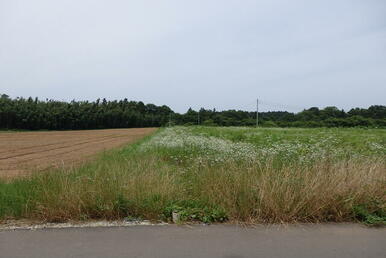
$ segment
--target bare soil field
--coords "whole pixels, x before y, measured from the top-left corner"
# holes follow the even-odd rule
[[[16,176],[26,175],[36,171],[41,171],[53,167],[71,166],[87,160],[97,153],[132,142],[152,133],[157,129],[154,128],[135,128],[131,129],[86,130],[78,131],[59,131],[37,132],[4,132],[0,133],[0,178],[12,178]]]

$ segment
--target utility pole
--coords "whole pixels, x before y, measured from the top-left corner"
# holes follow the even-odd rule
[[[259,105],[259,101],[257,97],[256,115],[256,127],[258,127],[259,117],[258,118]]]
[[[199,126],[200,123],[200,108],[198,111],[197,122]]]

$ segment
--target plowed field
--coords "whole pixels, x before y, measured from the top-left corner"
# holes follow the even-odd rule
[[[88,159],[97,153],[135,141],[157,130],[153,128],[135,128],[133,129],[86,130],[80,131],[60,131],[38,132],[4,132],[0,133],[0,178],[11,178],[16,176],[28,174],[34,171],[44,170],[51,167],[55,167],[72,166]]]

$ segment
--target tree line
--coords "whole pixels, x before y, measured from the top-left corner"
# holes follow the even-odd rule
[[[3,93],[0,97],[0,129],[55,130],[90,129],[145,127],[157,127],[171,125],[190,125],[223,126],[254,126],[256,122],[256,112],[252,112],[237,110],[216,111],[202,108],[198,112],[190,108],[186,113],[182,114],[175,112],[165,105],[159,106],[152,104],[145,104],[140,101],[119,100],[109,101],[105,99],[93,101],[74,101],[69,102],[52,100],[40,100],[36,98],[11,98]],[[372,127],[386,128],[386,106],[374,105],[366,109],[362,108],[354,108],[347,112],[334,107],[328,107],[321,109],[314,107],[295,113],[283,111],[265,112],[259,112],[259,125],[267,127]]]
[[[43,101],[36,98],[20,98],[12,99],[4,94],[0,98],[0,128],[11,129],[24,129],[35,130],[39,129],[58,130],[83,129],[127,128],[134,127],[157,127],[165,125],[172,110],[166,106],[158,106],[151,104],[146,105],[142,102],[130,101],[126,99],[118,101],[108,101],[104,99],[91,102],[87,101],[73,101],[69,102],[50,100]]]
[[[298,113],[293,113],[285,111],[281,111],[259,112],[259,125],[265,127],[361,127],[386,128],[386,106],[378,105],[374,105],[367,108],[354,108],[347,112],[340,110],[336,107],[328,107],[321,109],[314,107],[304,110]],[[232,110],[218,112],[215,110],[210,110],[202,109],[198,112],[189,109],[187,113],[183,114],[176,114],[178,118],[179,124],[194,124],[194,118],[197,117],[202,121],[201,124],[206,125],[233,126],[252,126],[256,125],[256,112],[252,112]]]

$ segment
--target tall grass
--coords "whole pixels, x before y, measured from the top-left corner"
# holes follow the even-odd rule
[[[179,186],[176,182],[176,177],[168,166],[163,165],[159,160],[149,157],[145,159],[125,159],[119,153],[108,153],[98,161],[85,166],[71,170],[58,170],[27,178],[17,179],[9,183],[1,183],[0,188],[0,215],[4,218],[28,218],[55,222],[70,220],[99,219],[116,219],[128,216],[142,217],[154,219],[162,212],[166,202],[172,199],[175,194],[179,192]]]
[[[132,217],[155,220],[170,220],[172,211],[180,212],[185,220],[218,221],[229,220],[255,223],[345,221],[356,220],[358,207],[365,209],[370,214],[381,214],[385,213],[386,193],[386,162],[380,151],[365,155],[353,155],[333,156],[323,153],[307,163],[307,157],[315,157],[315,153],[306,153],[303,149],[283,158],[282,152],[275,152],[271,155],[251,157],[251,153],[257,155],[262,153],[258,147],[252,150],[247,140],[232,140],[222,131],[222,136],[202,135],[202,131],[209,133],[214,129],[198,128],[195,137],[188,139],[192,130],[184,128],[176,128],[183,137],[181,141],[173,134],[175,142],[167,134],[174,133],[173,129],[164,130],[140,143],[128,147],[103,154],[99,159],[77,168],[58,170],[12,181],[0,183],[0,219],[15,218],[25,218],[55,222],[71,220],[100,219],[117,219]],[[233,159],[228,147],[235,152],[238,159]],[[238,134],[245,129],[233,129]],[[215,144],[222,145],[216,150]]]
[[[200,171],[194,182],[194,191],[196,195],[211,201],[225,209],[228,213],[231,219],[238,221],[261,222],[291,222],[300,221],[304,222],[327,221],[349,221],[354,219],[353,211],[355,206],[364,205],[376,202],[383,203],[383,207],[378,206],[371,209],[385,208],[386,170],[385,163],[380,160],[371,162],[350,160],[333,163],[327,160],[322,160],[307,167],[294,165],[287,167],[276,168],[270,163],[260,164],[256,163],[242,166],[230,163],[220,167],[214,168],[207,167]]]

